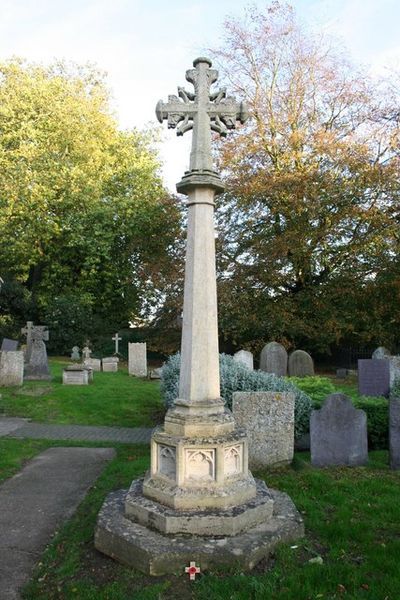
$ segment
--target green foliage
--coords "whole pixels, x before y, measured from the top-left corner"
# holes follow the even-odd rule
[[[315,407],[319,406],[328,395],[336,392],[337,390],[333,384],[328,378],[320,376],[310,376],[302,378],[296,377],[291,377],[287,379],[310,397]]]
[[[237,391],[267,391],[292,392],[295,396],[295,439],[299,438],[309,430],[309,418],[312,406],[309,396],[297,388],[294,384],[287,380],[261,371],[252,371],[243,365],[233,360],[231,356],[224,354],[220,354],[220,378],[221,394],[230,409],[232,405],[232,394]],[[170,357],[164,366],[162,372],[161,392],[167,407],[171,406],[179,393],[180,353]]]
[[[61,345],[57,349],[61,351],[72,342],[64,338],[67,315],[75,321],[71,329],[80,340],[94,330],[114,330],[152,309],[162,295],[167,269],[172,270],[173,243],[180,233],[180,215],[175,202],[164,190],[158,173],[159,165],[154,150],[155,135],[151,132],[120,131],[109,109],[107,90],[102,76],[91,68],[67,67],[59,63],[46,67],[28,64],[18,59],[0,63],[0,261],[3,279],[23,285],[32,303],[35,320],[52,326],[51,336]],[[16,308],[10,315],[15,322],[21,318]],[[89,318],[85,324],[81,311],[86,311]],[[59,313],[66,310],[65,318]]]
[[[368,440],[368,445],[369,449],[388,449],[388,399],[381,397],[372,397],[362,396],[352,402],[356,408],[364,410],[367,416]]]

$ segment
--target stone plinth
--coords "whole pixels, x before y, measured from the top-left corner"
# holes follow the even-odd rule
[[[88,385],[89,379],[88,370],[83,367],[77,366],[67,366],[63,371],[63,385]]]
[[[207,536],[180,534],[163,534],[128,518],[124,510],[127,494],[127,490],[112,492],[106,499],[99,514],[95,535],[95,548],[129,566],[136,568],[149,575],[158,576],[170,573],[183,574],[185,565],[195,558],[202,570],[229,567],[233,565],[244,570],[251,570],[262,559],[269,556],[278,544],[297,540],[304,535],[304,523],[290,498],[286,494],[270,489],[269,493],[274,503],[273,514],[268,520],[264,520],[244,532],[228,536]]]
[[[0,352],[0,386],[9,387],[23,385],[24,361],[23,351],[14,351],[4,351]]]
[[[249,467],[260,469],[268,466],[288,464],[293,460],[294,448],[294,393],[278,392],[234,392],[232,405],[234,418],[237,425],[247,430],[249,449]]]
[[[147,377],[147,345],[144,341],[144,343],[128,343],[128,369],[129,375],[140,377]]]
[[[119,361],[118,357],[107,357],[102,359],[102,368],[104,372],[118,372],[118,365]]]

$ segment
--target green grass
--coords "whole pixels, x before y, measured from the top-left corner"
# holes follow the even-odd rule
[[[149,465],[149,449],[145,446],[121,446],[117,446],[117,458],[110,462],[74,515],[59,531],[42,557],[31,582],[24,590],[24,600],[175,600],[182,599],[205,600],[292,600],[335,599],[398,600],[400,587],[400,510],[399,495],[400,473],[390,471],[387,466],[387,451],[370,452],[369,467],[317,469],[311,467],[308,454],[297,454],[292,466],[275,471],[256,473],[270,486],[288,492],[305,518],[306,537],[292,544],[282,544],[272,556],[249,573],[242,573],[235,569],[205,573],[192,584],[185,574],[153,578],[121,565],[97,552],[93,546],[93,534],[97,514],[106,495],[112,489],[127,488],[132,480],[142,474]],[[0,468],[10,473],[34,453],[55,443],[8,440],[1,440]],[[316,557],[322,564],[309,562]]]
[[[54,359],[49,362],[53,380],[49,382],[27,382],[18,388],[2,388],[0,402],[0,415],[26,417],[38,422],[47,423],[122,426],[128,427],[153,426],[162,420],[163,410],[158,381],[152,381],[129,376],[126,368],[121,367],[118,373],[94,372],[94,382],[87,386],[66,386],[62,384],[62,369],[69,362]]]

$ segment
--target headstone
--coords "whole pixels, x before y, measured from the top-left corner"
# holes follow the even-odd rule
[[[321,409],[312,411],[310,421],[310,438],[311,460],[312,465],[320,467],[329,466],[354,466],[365,465],[368,460],[367,425],[367,419],[366,414],[363,410],[355,409],[350,399],[340,392],[327,396]]]
[[[296,350],[290,354],[288,364],[289,376],[304,377],[310,376],[314,376],[314,365],[312,357],[306,352],[302,350]]]
[[[247,429],[249,448],[249,467],[260,469],[268,466],[288,464],[292,461],[294,450],[294,394],[289,392],[235,392],[233,395],[232,410],[235,421],[238,426]]]
[[[85,345],[82,350],[82,360],[85,361],[90,359],[92,352],[88,345]]]
[[[389,404],[389,451],[390,469],[400,469],[400,398],[391,398]]]
[[[18,341],[6,338],[3,338],[2,343],[0,350],[1,351],[17,351],[19,342]]]
[[[395,382],[395,380],[400,378],[400,356],[391,356],[386,360],[389,360],[390,368],[390,389],[392,388]]]
[[[88,366],[84,364],[81,366],[87,371],[88,375],[88,379],[89,383],[93,382],[93,371],[92,367]]]
[[[21,333],[26,336],[27,341],[26,343],[25,358],[25,362],[29,363],[31,354],[32,346],[32,332],[34,325],[33,326],[33,321],[27,321],[26,325],[25,327],[21,329]]]
[[[31,337],[32,343],[29,362],[25,366],[24,380],[50,380],[51,378],[49,368],[45,341],[49,341],[49,332],[47,326],[33,326],[31,332]]]
[[[143,343],[128,343],[129,360],[128,367],[129,375],[133,375],[139,377],[147,377],[147,346],[145,342]]]
[[[80,348],[78,346],[74,346],[72,349],[71,355],[71,359],[75,361],[79,361],[80,360],[80,356],[79,352]]]
[[[347,378],[348,374],[348,369],[344,368],[340,368],[336,370],[336,377],[339,379],[343,379]]]
[[[358,390],[360,395],[373,396],[388,396],[390,389],[390,362],[386,359],[358,359]]]
[[[89,358],[85,360],[84,359],[83,366],[88,367],[90,367],[93,371],[100,372],[101,370],[101,360],[96,358]]]
[[[88,385],[89,379],[88,374],[88,370],[81,366],[75,365],[70,365],[63,370],[63,384],[68,385]]]
[[[254,364],[253,355],[250,351],[242,350],[240,350],[234,354],[233,359],[237,362],[245,366],[251,370],[255,369],[254,368]]]
[[[286,376],[288,359],[286,349],[280,343],[274,342],[270,342],[264,346],[260,356],[260,370],[280,376]]]
[[[149,374],[151,380],[152,379],[161,379],[162,377],[162,367],[158,367],[160,368],[155,368],[151,370]]]
[[[112,357],[106,357],[102,359],[102,368],[104,372],[117,372],[118,370],[118,364],[119,360],[118,357],[114,356]]]
[[[23,381],[24,363],[23,351],[4,351],[0,353],[0,386],[9,387],[22,385]]]
[[[385,359],[391,356],[391,354],[389,350],[382,346],[376,348],[374,352],[373,351],[371,359]]]
[[[115,343],[115,354],[119,354],[119,341],[122,341],[122,339],[123,338],[119,337],[118,333],[119,332],[115,333],[114,337],[112,337],[112,339]]]

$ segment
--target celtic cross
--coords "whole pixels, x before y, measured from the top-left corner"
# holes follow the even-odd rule
[[[182,135],[193,128],[192,147],[190,158],[190,173],[213,172],[211,148],[211,131],[217,132],[224,137],[229,129],[234,129],[237,121],[244,123],[248,116],[245,106],[242,102],[238,102],[232,97],[226,95],[226,87],[212,93],[209,88],[218,79],[218,70],[211,69],[212,63],[208,58],[197,58],[193,63],[194,68],[186,71],[186,80],[193,84],[195,92],[189,92],[178,86],[178,95],[169,95],[167,104],[160,100],[156,107],[156,115],[160,123],[167,118],[168,128],[177,128],[177,135]]]

